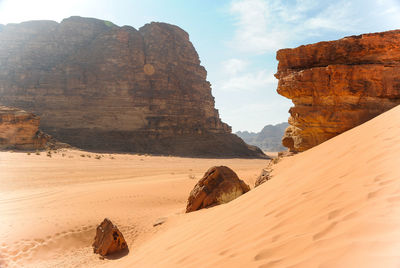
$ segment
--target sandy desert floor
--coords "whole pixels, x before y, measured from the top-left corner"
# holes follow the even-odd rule
[[[160,218],[166,218],[167,222],[183,214],[189,193],[195,184],[209,167],[216,165],[227,165],[236,171],[240,178],[253,185],[262,168],[267,165],[268,160],[224,159],[203,159],[121,154],[98,154],[74,150],[62,150],[47,156],[46,152],[37,153],[0,152],[0,267],[91,267],[115,262],[113,258],[101,260],[98,255],[94,255],[91,247],[95,234],[95,227],[106,217],[110,218],[120,229],[128,242],[130,250],[128,256],[135,253],[137,249],[157,233],[166,228],[162,225],[154,228],[153,224]]]
[[[252,185],[261,168],[267,165],[267,160],[222,160],[120,155],[105,155],[101,160],[80,156],[80,151],[69,151],[48,157],[44,154],[39,156],[20,153],[0,153],[1,186],[0,191],[0,238],[1,266],[20,267],[136,267],[254,267],[265,268],[284,267],[299,268],[400,267],[400,105],[372,120],[303,153],[285,158],[274,166],[272,179],[229,203],[187,214],[183,213],[188,193],[207,168],[213,165],[228,165],[242,178]],[[130,249],[128,255],[102,260],[93,254],[90,245],[94,236],[95,226],[106,216],[115,222],[127,238]],[[167,217],[166,223],[156,227],[151,226],[159,217]]]

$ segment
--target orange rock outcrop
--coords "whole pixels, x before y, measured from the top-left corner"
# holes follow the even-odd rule
[[[41,149],[45,147],[45,145],[49,138],[48,135],[44,134],[39,131],[40,117],[33,114],[20,109],[3,106],[0,106],[0,149],[21,149],[25,150],[34,149]]]
[[[292,49],[282,49],[277,52],[278,70],[276,76],[279,80],[278,93],[292,100],[294,106],[290,110],[289,125],[282,140],[283,145],[287,147],[292,151],[299,152],[307,150],[392,108],[400,103],[400,30],[346,37],[337,41],[321,42]]]

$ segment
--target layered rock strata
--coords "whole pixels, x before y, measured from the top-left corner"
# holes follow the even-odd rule
[[[400,30],[346,37],[336,41],[318,43],[291,49],[283,49],[276,52],[279,63],[276,76],[279,80],[278,93],[292,100],[295,106],[290,109],[289,125],[282,140],[284,146],[288,147],[292,151],[301,152],[313,147],[390,109],[400,103]]]
[[[39,130],[40,118],[33,114],[19,109],[2,106],[0,106],[0,149],[20,149],[24,150],[41,149],[45,147],[46,143],[50,138]]]
[[[188,34],[177,26],[163,23],[149,23],[137,30],[129,26],[119,27],[107,21],[77,17],[71,17],[59,23],[51,21],[34,21],[17,24],[7,24],[0,29],[0,103],[25,109],[41,116],[41,128],[59,140],[81,148],[93,150],[122,151],[199,156],[261,156],[262,152],[245,144],[242,140],[231,133],[231,128],[220,120],[218,112],[215,108],[210,84],[206,79],[206,70],[200,64],[199,56],[190,41]]]

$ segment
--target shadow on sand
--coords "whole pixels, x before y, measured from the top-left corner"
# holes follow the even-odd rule
[[[129,254],[129,248],[126,248],[118,252],[105,256],[104,258],[110,260],[116,260],[121,258]]]

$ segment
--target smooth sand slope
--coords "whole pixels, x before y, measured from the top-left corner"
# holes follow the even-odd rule
[[[116,261],[108,267],[306,267],[400,267],[400,106],[364,124],[299,155],[285,159],[275,167],[274,178],[261,186],[228,204],[184,215],[178,215],[165,225],[163,230],[125,257]]]
[[[115,260],[101,260],[98,255],[94,255],[91,247],[95,234],[95,228],[105,217],[109,217],[122,231],[131,250],[126,258],[134,254],[141,245],[155,234],[163,230],[165,226],[152,227],[158,218],[166,217],[167,221],[184,212],[189,192],[208,168],[214,165],[227,165],[233,168],[243,180],[252,185],[260,171],[269,161],[266,160],[220,159],[204,159],[129,155],[117,154],[111,155],[105,154],[96,160],[96,154],[78,151],[64,150],[51,154],[51,159],[44,151],[40,155],[23,153],[0,152],[0,267],[93,267],[106,264]]]

